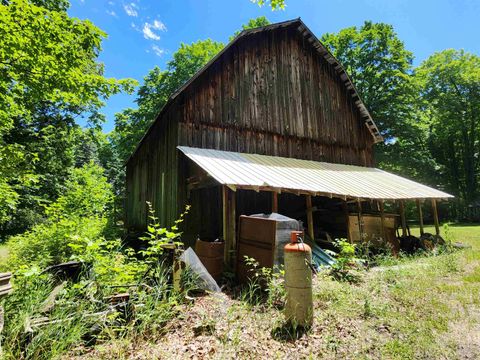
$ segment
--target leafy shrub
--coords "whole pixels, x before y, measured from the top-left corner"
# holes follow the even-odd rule
[[[108,183],[107,179],[104,175],[104,169],[92,162],[90,162],[82,167],[74,169],[67,182],[66,182],[64,194],[60,196],[57,200],[46,208],[46,212],[50,219],[55,219],[74,216],[79,217],[104,217],[108,215],[107,210],[109,210],[113,202],[113,197],[112,186]]]
[[[125,248],[120,239],[115,239],[109,240],[99,236],[95,239],[81,242],[68,244],[72,251],[71,259],[82,261],[91,265],[91,271],[95,281],[105,286],[116,286],[136,283],[145,272],[147,267],[145,263],[137,259],[135,251],[131,248]]]
[[[149,210],[149,224],[145,236],[139,238],[147,243],[147,249],[145,249],[140,252],[148,263],[153,263],[158,262],[159,257],[162,255],[165,245],[172,243],[178,246],[183,244],[179,241],[181,234],[178,228],[178,224],[184,221],[185,216],[187,215],[190,209],[190,205],[187,205],[185,210],[175,222],[175,224],[169,229],[161,227],[151,203],[147,201],[147,205]]]
[[[94,242],[101,237],[107,222],[105,218],[88,218],[70,217],[55,221],[37,225],[31,230],[23,234],[12,237],[8,243],[10,253],[7,265],[10,270],[24,270],[36,267],[40,269],[50,265],[69,260],[76,254],[80,254],[88,243]]]
[[[112,193],[111,188],[103,174],[103,169],[93,163],[89,163],[80,168],[74,170],[66,185],[66,192],[53,203],[46,207],[47,218],[45,222],[37,225],[27,232],[10,238],[8,242],[10,253],[8,265],[11,270],[17,270],[29,268],[33,266],[42,267],[68,260],[73,256],[82,253],[88,245],[98,240],[103,241],[101,236],[105,233],[108,222],[108,215],[106,211],[109,207],[112,200]]]
[[[331,266],[329,272],[330,274],[335,280],[351,282],[352,283],[359,281],[359,276],[353,271],[359,268],[362,264],[363,260],[356,257],[356,245],[351,243],[345,239],[336,239],[334,243],[340,250],[336,255],[335,262]]]

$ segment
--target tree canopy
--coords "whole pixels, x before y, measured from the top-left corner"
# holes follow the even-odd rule
[[[399,136],[405,118],[410,116],[412,99],[414,94],[411,78],[413,55],[410,51],[406,50],[404,44],[398,37],[391,25],[380,23],[365,22],[360,28],[352,27],[344,29],[336,34],[328,33],[322,36],[321,41],[330,49],[333,54],[344,66],[347,72],[352,78],[362,98],[366,103],[382,134],[388,141]]]
[[[406,49],[391,25],[367,21],[362,26],[345,28],[336,34],[328,33],[322,36],[321,40],[344,66],[351,77],[360,95],[365,103],[385,140],[384,144],[377,144],[376,149],[377,161],[381,167],[426,181],[425,175],[434,165],[426,149],[424,140],[426,136],[425,128],[420,120],[420,115],[418,111],[418,92],[413,76],[413,54]]]
[[[271,7],[272,10],[281,10],[285,9],[286,3],[286,1],[284,0],[249,0],[253,2],[253,3],[257,3],[259,6],[263,6],[267,4]]]
[[[461,50],[449,49],[432,55],[416,69],[416,78],[419,84],[423,101],[424,121],[429,130],[428,145],[433,157],[439,166],[437,174],[441,177],[448,190],[458,195],[469,204],[478,199],[478,186],[480,170],[480,164],[478,155],[480,151],[480,80],[480,57]]]
[[[87,20],[80,20],[69,16],[66,11],[69,5],[68,1],[43,1],[11,0],[0,3],[0,99],[0,225],[10,219],[18,203],[20,196],[31,192],[35,183],[43,183],[49,175],[55,176],[55,166],[65,169],[61,160],[71,151],[70,145],[65,149],[63,141],[70,141],[76,118],[84,116],[93,126],[104,120],[98,110],[110,95],[123,91],[132,91],[135,81],[127,79],[120,80],[103,77],[103,65],[97,59],[101,49],[101,42],[107,35]],[[37,168],[38,163],[50,159],[51,166],[45,163]],[[54,167],[42,174],[42,166]],[[54,143],[58,147],[46,149]],[[49,151],[53,157],[45,156]]]

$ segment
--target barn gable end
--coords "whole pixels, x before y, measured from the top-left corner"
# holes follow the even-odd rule
[[[127,226],[139,229],[145,228],[147,216],[145,201],[152,202],[163,225],[171,224],[187,201],[188,193],[186,186],[187,165],[176,149],[177,145],[250,153],[365,166],[374,166],[373,145],[378,139],[376,128],[346,75],[328,55],[320,55],[316,40],[300,20],[293,21],[244,32],[173,96],[162,111],[127,164]]]

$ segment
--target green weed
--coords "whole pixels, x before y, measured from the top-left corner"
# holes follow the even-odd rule
[[[245,263],[250,269],[251,277],[247,286],[242,293],[243,300],[251,304],[257,304],[261,302],[265,303],[267,307],[272,307],[281,308],[284,306],[286,293],[285,294],[284,277],[285,271],[283,266],[274,266],[273,268],[261,267],[256,259],[245,256]]]

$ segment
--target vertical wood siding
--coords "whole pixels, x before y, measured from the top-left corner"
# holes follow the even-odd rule
[[[162,225],[172,225],[178,214],[177,197],[178,185],[178,177],[179,173],[177,167],[179,154],[176,149],[177,143],[177,124],[168,118],[156,123],[153,130],[134,156],[127,164],[126,185],[126,210],[127,228],[141,230],[146,227],[148,216],[148,208],[145,201],[151,202]]]
[[[179,141],[181,145],[309,159],[313,160],[369,166],[373,165],[372,151],[373,139],[360,116],[345,87],[335,71],[295,29],[278,29],[273,31],[252,35],[245,38],[228,51],[179,97],[176,109],[183,113],[179,118]]]
[[[186,182],[188,175],[185,159],[179,159],[177,145],[280,156],[365,166],[373,166],[373,139],[343,83],[335,71],[294,28],[282,28],[249,35],[243,38],[230,48],[180,94],[175,99],[162,114],[127,165],[127,225],[139,229],[145,227],[147,217],[145,201],[152,201],[163,225],[171,225],[187,201]],[[195,196],[190,199],[192,206],[207,210],[209,206],[216,206],[218,199],[213,198],[210,204],[203,196]]]

